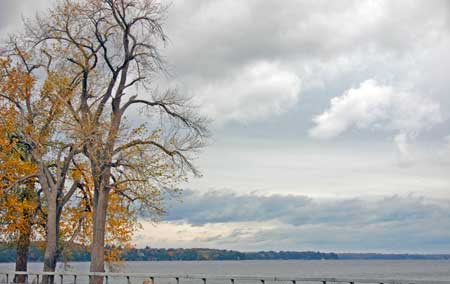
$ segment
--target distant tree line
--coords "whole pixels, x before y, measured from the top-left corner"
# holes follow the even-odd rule
[[[185,249],[181,248],[175,249],[160,249],[147,247],[138,249],[125,249],[117,248],[121,253],[121,259],[125,261],[172,261],[181,260],[186,261],[209,260],[296,260],[294,259],[305,260],[338,259],[338,255],[334,253],[325,253],[308,251],[306,252],[284,251],[270,251],[248,252],[242,252],[231,250],[224,250],[196,248]],[[86,248],[79,247],[71,249],[71,254],[64,259],[60,259],[60,261],[90,261],[90,251]],[[16,252],[14,247],[4,245],[0,245],[0,262],[15,262]],[[39,262],[43,261],[43,250],[36,245],[32,245],[30,250],[29,261],[34,262]]]
[[[193,248],[185,249],[181,248],[173,249],[162,249],[146,247],[138,249],[124,249],[118,248],[121,252],[121,258],[126,261],[173,261],[180,260],[187,261],[210,260],[319,260],[323,259],[330,260],[378,260],[406,260],[410,259],[437,260],[450,260],[450,255],[442,254],[388,254],[366,253],[345,253],[341,254],[335,253],[327,253],[308,251],[299,252],[295,251],[273,251],[243,252],[232,250]],[[81,247],[73,248],[66,261],[90,261],[90,253],[88,249]],[[0,262],[14,262],[16,253],[15,249],[10,246],[0,244]],[[43,250],[36,245],[32,245],[29,256],[29,261],[36,262],[43,262]]]
[[[340,260],[346,260],[450,260],[450,254],[392,254],[370,253],[344,253],[342,254],[338,254]]]
[[[61,255],[58,257],[58,261],[90,261],[90,257],[91,255],[89,249],[86,247],[74,246],[76,247],[71,248],[70,253],[65,255]],[[4,243],[0,245],[0,263],[16,262],[16,249],[13,245]],[[28,261],[33,262],[44,262],[44,245],[40,243],[34,243],[30,245],[28,256]]]
[[[334,253],[325,253],[308,251],[306,252],[284,251],[270,251],[248,252],[242,252],[231,250],[205,249],[198,248],[186,249],[181,248],[177,249],[158,249],[146,247],[142,249],[132,249],[125,252],[122,259],[133,261],[166,260],[278,260],[301,259],[305,260],[332,259],[338,259],[338,255]]]

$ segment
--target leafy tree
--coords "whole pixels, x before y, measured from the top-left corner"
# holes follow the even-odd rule
[[[1,210],[0,218],[2,226],[0,228],[1,236],[7,236],[17,243],[17,271],[26,271],[28,250],[32,236],[32,227],[37,221],[35,216],[40,216],[39,221],[48,224],[52,217],[48,215],[48,208],[49,200],[40,198],[41,188],[38,192],[35,187],[40,182],[38,165],[45,163],[51,169],[56,166],[52,164],[52,152],[59,147],[59,143],[52,144],[50,140],[43,139],[42,145],[47,147],[50,158],[40,162],[33,155],[34,147],[26,143],[28,135],[33,138],[37,129],[33,129],[35,124],[32,118],[23,122],[27,117],[22,109],[22,105],[18,95],[25,90],[19,86],[29,79],[31,83],[28,88],[33,89],[35,82],[29,72],[24,72],[19,68],[20,64],[14,66],[11,59],[4,59],[0,62],[2,68],[0,122],[0,128],[2,135],[0,141],[0,171],[1,189],[0,196]],[[54,204],[58,209],[55,222],[57,231],[55,243],[50,243],[48,235],[53,231],[47,230],[39,234],[46,237],[46,252],[44,262],[47,256],[48,246],[57,247],[54,257],[54,265],[60,254],[70,255],[70,248],[81,245],[88,246],[92,244],[92,210],[94,183],[89,166],[73,157],[68,161],[72,164],[65,172],[65,178],[73,182],[72,187],[68,189],[62,187]],[[132,235],[139,227],[137,220],[137,207],[131,205],[133,196],[124,188],[125,184],[118,183],[111,194],[110,203],[108,211],[106,242],[108,249],[106,255],[106,260],[111,263],[120,259],[120,254],[116,247],[126,247],[130,245]],[[29,101],[37,106],[27,106],[27,111],[34,113],[37,118],[37,113],[42,110],[36,108],[42,104],[39,100],[45,100],[53,91],[57,95],[61,94],[59,84],[62,77],[49,72],[50,76],[42,85],[41,89],[37,91]],[[62,132],[60,127],[69,124],[65,117],[60,115],[58,124],[55,130],[60,136]],[[152,201],[156,207],[158,199],[156,190],[151,197],[145,197],[147,202]],[[159,162],[154,170],[163,171],[168,168]],[[61,107],[60,113],[63,113],[64,106],[54,106],[54,109]],[[24,125],[33,131],[28,132],[23,130]],[[62,104],[58,98],[52,104]],[[25,61],[30,59],[22,54]],[[18,48],[16,52],[11,54],[18,56]],[[146,193],[153,193],[150,189]],[[59,172],[50,172],[54,174]]]
[[[16,248],[16,264],[15,271],[26,271],[29,248],[32,240],[36,235],[34,225],[42,221],[42,212],[39,208],[39,202],[38,193],[35,188],[36,184],[35,179],[31,179],[26,182],[27,183],[8,188],[23,176],[27,176],[37,171],[35,165],[30,161],[26,145],[22,145],[14,136],[17,124],[17,114],[16,110],[4,105],[0,105],[0,214],[0,231],[1,241],[6,241],[14,244]],[[26,278],[22,275],[16,275],[15,283],[24,283]],[[2,61],[0,66],[3,66],[8,62]],[[1,89],[5,89],[6,86],[2,86]]]
[[[66,134],[62,130],[71,127],[70,121],[66,119],[63,106],[65,101],[72,93],[67,77],[62,73],[57,74],[42,66],[42,62],[34,61],[33,56],[25,51],[18,42],[12,39],[9,45],[10,49],[6,51],[1,61],[0,78],[0,105],[6,110],[10,110],[14,115],[14,129],[8,134],[13,138],[15,145],[22,145],[29,161],[33,166],[29,173],[15,172],[21,176],[13,180],[9,178],[9,186],[2,188],[5,193],[23,184],[31,184],[34,180],[38,181],[43,194],[42,205],[45,209],[46,246],[44,261],[44,271],[54,271],[59,251],[59,227],[62,210],[79,186],[78,180],[68,180],[74,158],[81,150],[81,144],[77,143],[77,138]],[[2,161],[6,161],[7,157],[2,157]],[[36,79],[43,76],[43,80]],[[27,204],[24,199],[23,204]],[[66,185],[70,182],[71,186]]]
[[[48,58],[46,66],[58,74],[62,73],[68,78],[70,94],[64,95],[64,105],[72,126],[72,137],[76,137],[81,143],[68,148],[66,156],[72,160],[81,151],[89,163],[90,174],[93,178],[91,272],[104,272],[104,252],[108,211],[111,196],[115,194],[139,207],[143,211],[158,213],[163,210],[160,202],[165,191],[184,178],[188,172],[199,175],[191,162],[195,151],[203,147],[207,132],[204,118],[197,115],[188,98],[180,95],[174,90],[160,92],[151,84],[155,75],[163,69],[163,62],[158,49],[166,40],[161,24],[165,16],[165,8],[154,0],[66,0],[57,5],[46,14],[27,24],[27,39],[35,51],[40,53],[42,58]],[[132,123],[127,122],[126,114],[135,114],[139,105],[146,111],[147,117],[133,117]]]

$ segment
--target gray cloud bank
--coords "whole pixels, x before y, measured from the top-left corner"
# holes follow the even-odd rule
[[[400,196],[396,195],[369,199],[358,198],[346,199],[314,199],[306,196],[290,195],[279,195],[239,194],[225,190],[202,193],[189,190],[184,191],[183,202],[170,209],[165,221],[179,223],[186,223],[196,226],[206,226],[217,223],[224,223],[236,228],[232,233],[206,237],[198,240],[204,245],[224,247],[243,247],[249,249],[313,249],[347,251],[421,252],[449,252],[450,242],[450,200],[436,200],[412,195]],[[242,227],[239,223],[250,224]]]

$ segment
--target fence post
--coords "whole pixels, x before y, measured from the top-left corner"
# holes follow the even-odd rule
[[[231,279],[231,284],[235,284],[235,279]]]
[[[179,278],[179,277],[174,278],[176,279],[176,284],[179,284],[180,283]],[[152,282],[152,284],[153,284],[153,283]]]

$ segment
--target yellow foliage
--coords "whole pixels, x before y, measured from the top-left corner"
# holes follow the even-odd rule
[[[93,216],[92,207],[93,209],[92,199],[94,187],[93,182],[87,167],[81,167],[71,174],[82,180],[84,189],[77,193],[67,206],[61,219],[61,236],[68,245],[75,244],[79,245],[90,246],[92,242],[92,225]],[[132,239],[134,233],[141,228],[137,218],[137,213],[131,204],[111,190],[109,198],[109,204],[107,216],[105,244],[107,248],[105,252],[105,260],[110,263],[115,263],[120,261],[121,248],[130,248]],[[70,254],[70,250],[65,253]]]
[[[0,225],[0,235],[4,237],[3,241],[17,241],[18,236],[22,234],[31,235],[36,231],[33,225],[42,223],[43,214],[39,214],[40,210],[38,210],[39,203],[37,193],[35,187],[37,180],[33,175],[37,174],[37,167],[30,157],[29,145],[20,140],[21,131],[32,131],[31,117],[24,121],[24,117],[20,115],[19,111],[15,105],[15,102],[24,101],[30,101],[30,97],[35,84],[35,78],[31,75],[17,67],[12,66],[11,61],[4,59],[0,59],[0,94],[2,94],[0,101]]]

